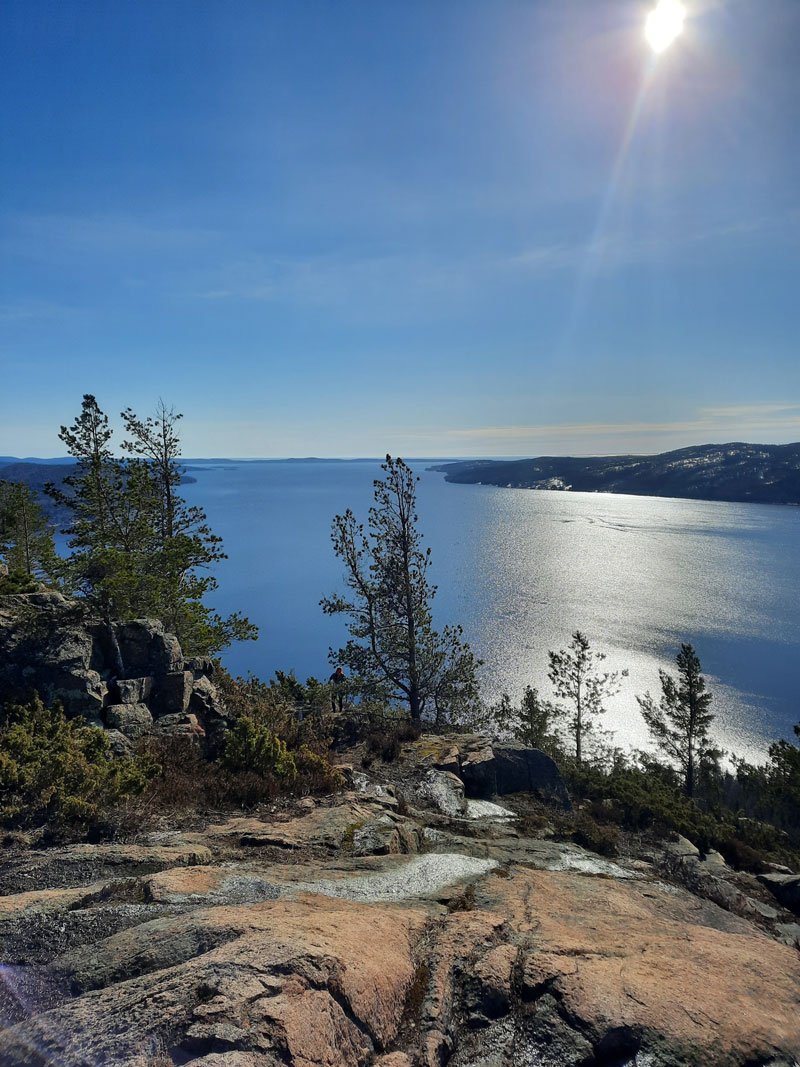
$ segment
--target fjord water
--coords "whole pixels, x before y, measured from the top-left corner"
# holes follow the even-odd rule
[[[763,757],[770,740],[789,735],[800,714],[796,680],[800,666],[800,508],[599,494],[541,492],[445,483],[442,474],[426,470],[432,461],[417,461],[419,526],[432,550],[436,622],[460,622],[476,653],[484,660],[482,679],[486,696],[492,700],[505,690],[516,700],[527,683],[547,692],[547,651],[565,646],[576,627],[586,632],[594,648],[607,652],[606,670],[630,670],[619,694],[609,701],[604,723],[622,747],[643,746],[647,739],[634,695],[648,690],[659,693],[658,668],[670,669],[681,640],[695,644],[714,695],[717,737],[724,748],[752,758]],[[378,461],[190,462],[190,474],[198,481],[183,487],[188,500],[205,506],[212,528],[222,535],[229,558],[218,566],[214,606],[223,613],[240,609],[261,627],[260,641],[235,645],[224,658],[233,673],[269,676],[277,669],[325,678],[330,672],[326,651],[344,640],[344,621],[322,616],[319,598],[342,587],[342,570],[330,546],[330,519],[348,507],[365,520]]]

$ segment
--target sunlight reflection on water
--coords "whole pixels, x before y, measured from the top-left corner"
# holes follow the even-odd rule
[[[547,691],[547,650],[565,646],[574,628],[583,630],[597,649],[607,652],[606,668],[630,670],[622,692],[610,701],[605,723],[623,746],[646,744],[646,737],[634,694],[658,690],[658,667],[671,668],[680,641],[694,642],[715,695],[719,739],[723,746],[754,757],[776,736],[789,736],[800,715],[793,685],[800,630],[800,509],[597,494],[551,493],[449,484],[418,462],[420,522],[433,552],[437,622],[459,621],[482,660],[486,695],[493,699],[504,689],[517,699],[526,683]],[[347,506],[365,517],[378,464],[363,462],[339,464],[245,464],[193,471],[198,484],[184,487],[188,498],[206,505],[213,528],[223,535],[230,559],[220,566],[221,587],[213,602],[223,611],[242,609],[262,627],[263,641],[231,650],[227,658],[231,669],[269,675],[276,669],[294,669],[299,677],[327,674],[326,651],[343,637],[341,622],[322,617],[317,600],[338,586],[341,572],[329,546],[330,519]]]
[[[564,646],[575,628],[583,629],[597,649],[608,652],[607,669],[630,669],[620,694],[611,700],[605,723],[624,744],[645,745],[646,735],[634,694],[658,689],[658,666],[670,669],[680,640],[694,641],[714,688],[720,738],[723,746],[753,755],[764,750],[764,739],[785,733],[790,723],[782,720],[781,704],[790,716],[791,675],[800,637],[798,618],[800,511],[789,509],[612,495],[547,493],[452,485],[447,490],[475,494],[485,511],[485,522],[475,524],[449,555],[449,567],[457,556],[471,568],[457,567],[451,580],[471,585],[472,595],[461,599],[461,619],[484,660],[487,691],[517,695],[527,682],[547,691],[547,650]],[[760,656],[770,664],[774,694],[763,691],[763,665],[756,662]]]

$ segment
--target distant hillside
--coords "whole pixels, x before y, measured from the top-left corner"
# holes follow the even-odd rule
[[[23,460],[13,460],[6,463],[0,464],[0,480],[25,483],[38,492],[42,492],[46,484],[51,483],[60,486],[75,464],[62,462],[34,462]]]
[[[544,457],[512,461],[484,460],[438,464],[430,469],[444,472],[447,482],[548,490],[602,492],[740,502],[800,504],[800,443],[769,445],[730,443],[721,445],[699,445],[651,456],[630,455],[586,458],[564,457]]]
[[[71,459],[60,459],[43,462],[14,459],[6,463],[0,458],[0,481],[24,482],[41,495],[46,484],[51,483],[59,488],[75,466],[75,461]],[[194,483],[196,479],[184,473],[181,479],[181,484]],[[44,502],[48,510],[52,510],[51,502],[45,498]]]

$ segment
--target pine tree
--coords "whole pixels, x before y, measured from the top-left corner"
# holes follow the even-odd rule
[[[63,567],[69,583],[105,621],[120,675],[125,672],[112,624],[140,617],[156,617],[178,636],[187,654],[215,654],[234,640],[255,638],[257,630],[237,612],[224,620],[205,605],[203,597],[217,586],[213,575],[199,573],[224,557],[220,538],[210,531],[203,510],[188,506],[177,491],[181,480],[179,439],[174,425],[180,417],[161,405],[155,418],[141,420],[129,409],[122,415],[131,438],[122,447],[129,453],[124,459],[115,455],[111,447],[112,431],[94,396],[85,395],[80,414],[71,427],[62,427],[59,436],[77,462],[75,471],[64,479],[64,489],[49,487],[48,492],[69,515],[66,531],[71,552]]]
[[[768,766],[771,784],[776,789],[794,797],[798,804],[798,813],[800,814],[800,722],[792,728],[799,742],[794,744],[789,741],[782,739],[770,745],[768,750],[769,758]]]
[[[11,581],[52,580],[57,570],[57,559],[54,542],[53,527],[43,510],[33,490],[24,483],[0,481],[0,552],[9,571]]]
[[[369,511],[367,532],[349,509],[333,519],[332,540],[335,554],[343,562],[348,596],[334,595],[320,601],[325,613],[348,615],[350,639],[342,650],[331,654],[332,662],[342,663],[371,690],[407,704],[412,718],[417,720],[432,706],[438,718],[454,711],[463,712],[465,705],[477,699],[476,661],[468,645],[463,641],[461,627],[444,627],[440,632],[433,629],[431,607],[437,588],[429,582],[430,548],[423,548],[417,525],[415,476],[404,460],[387,456],[382,468],[385,477],[374,482],[374,503]]]
[[[604,701],[618,692],[620,688],[619,678],[628,676],[627,669],[620,672],[603,672],[598,670],[596,665],[606,659],[605,654],[592,651],[587,637],[577,629],[568,648],[555,652],[549,652],[549,666],[548,675],[557,698],[568,702],[568,706],[554,705],[556,717],[565,720],[567,731],[575,743],[575,757],[578,764],[583,762],[585,737],[595,731],[595,720],[605,712]]]
[[[155,414],[142,420],[128,407],[121,415],[129,439],[123,443],[122,448],[128,454],[144,458],[148,462],[153,482],[157,485],[159,494],[159,522],[161,540],[165,542],[176,535],[176,510],[181,504],[186,510],[186,505],[178,499],[178,490],[181,480],[179,461],[181,454],[180,440],[177,431],[177,424],[183,416],[172,409],[167,408],[163,400],[159,400]],[[215,543],[217,548],[221,539],[216,538]]]
[[[222,539],[211,531],[203,508],[188,505],[179,492],[182,477],[180,440],[176,426],[183,416],[159,401],[155,415],[142,419],[129,408],[121,413],[128,439],[122,445],[130,469],[142,468],[150,484],[154,502],[153,541],[150,551],[149,566],[156,585],[156,602],[153,611],[190,652],[208,654],[217,652],[235,640],[255,639],[258,630],[243,616],[237,612],[225,619],[208,609],[203,602],[205,596],[216,588],[216,579],[205,570],[226,557],[222,547]]]
[[[83,397],[81,413],[70,427],[61,426],[59,436],[76,462],[75,470],[64,479],[62,490],[48,486],[48,492],[69,515],[66,530],[70,552],[65,565],[67,579],[104,617],[122,620],[150,614],[156,595],[156,579],[149,564],[154,538],[154,518],[157,501],[151,479],[143,465],[125,463],[113,454],[111,447],[112,432],[107,415],[100,408],[94,396],[88,394]]]
[[[682,644],[676,658],[678,673],[677,680],[663,670],[659,671],[662,693],[658,704],[648,691],[643,697],[636,697],[653,740],[682,774],[685,794],[689,797],[695,796],[700,771],[715,761],[721,754],[709,737],[709,729],[715,717],[709,710],[713,694],[707,692],[699,658],[691,644]]]
[[[51,485],[45,490],[69,516],[65,531],[70,552],[63,565],[64,580],[104,621],[118,674],[124,677],[125,669],[113,622],[145,614],[151,599],[152,579],[145,565],[153,503],[148,482],[141,471],[127,472],[111,450],[112,431],[108,419],[92,394],[83,396],[81,412],[70,427],[62,426],[58,435],[76,462],[75,470],[64,479],[62,489]]]
[[[554,721],[558,712],[551,702],[542,699],[536,687],[526,686],[520,704],[514,706],[508,694],[503,693],[498,703],[491,708],[492,717],[498,730],[502,733],[510,733],[514,738],[528,747],[542,750],[552,753],[558,749],[558,741],[554,729]]]

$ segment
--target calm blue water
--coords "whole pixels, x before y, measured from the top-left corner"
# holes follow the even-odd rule
[[[680,641],[694,643],[715,696],[717,736],[724,747],[754,758],[800,719],[797,683],[800,654],[800,509],[597,494],[549,493],[449,484],[417,460],[419,523],[433,554],[437,622],[460,622],[484,665],[481,677],[489,700],[505,689],[515,698],[529,682],[547,691],[547,651],[565,646],[576,627],[586,632],[595,648],[607,652],[607,669],[629,668],[623,691],[610,702],[603,726],[615,731],[616,744],[642,746],[647,742],[634,694],[658,690],[658,667],[671,667]],[[328,675],[327,650],[344,639],[344,621],[323,616],[318,599],[340,587],[341,571],[330,545],[330,519],[349,506],[364,520],[379,467],[376,461],[348,462],[190,464],[197,483],[183,487],[188,500],[205,506],[213,529],[222,535],[230,558],[219,566],[214,606],[223,613],[242,609],[262,629],[259,642],[237,645],[224,657],[231,671],[269,676],[277,669],[294,670],[299,677]]]

